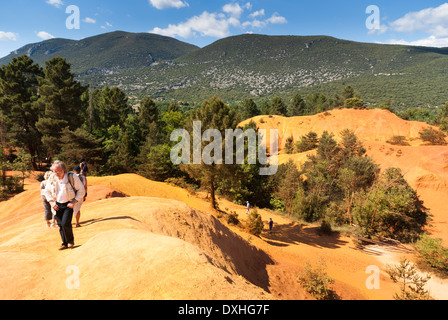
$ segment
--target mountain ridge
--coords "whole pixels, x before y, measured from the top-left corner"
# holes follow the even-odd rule
[[[118,86],[130,95],[141,97],[149,95],[155,98],[194,101],[199,102],[213,95],[217,95],[228,101],[240,101],[245,98],[252,98],[256,100],[267,99],[277,96],[289,99],[298,92],[305,96],[314,92],[320,92],[330,97],[348,84],[354,86],[368,104],[382,104],[390,99],[399,108],[420,107],[436,107],[444,104],[448,98],[447,79],[444,72],[448,66],[448,48],[436,48],[357,42],[326,36],[272,36],[257,34],[243,34],[220,39],[202,48],[168,37],[146,33],[132,33],[117,31],[79,40],[53,39],[25,46],[4,58],[0,59],[0,65],[7,63],[14,56],[27,53],[39,64],[55,55],[61,55],[68,59],[81,82],[90,83],[95,87]]]

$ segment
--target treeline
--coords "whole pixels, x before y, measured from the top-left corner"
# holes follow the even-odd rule
[[[330,98],[321,93],[316,92],[303,98],[299,93],[295,94],[290,101],[285,102],[284,99],[278,96],[272,98],[272,99],[259,102],[259,105],[251,98],[246,99],[238,106],[242,113],[242,115],[245,119],[260,115],[278,115],[292,117],[297,116],[312,115],[337,108],[349,108],[362,109],[367,108],[365,103],[360,97],[360,95],[353,87],[348,85],[339,93],[335,93],[333,97]],[[387,108],[386,104],[379,107]]]

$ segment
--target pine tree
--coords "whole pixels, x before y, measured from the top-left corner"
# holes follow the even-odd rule
[[[98,100],[97,109],[97,113],[99,116],[100,127],[100,131],[104,133],[110,127],[113,125],[118,125],[123,128],[128,115],[131,113],[131,107],[128,102],[128,98],[126,94],[122,90],[117,87],[111,88],[105,86],[102,90]]]
[[[39,79],[39,93],[40,97],[36,104],[43,114],[36,124],[37,128],[42,135],[42,143],[47,149],[47,153],[50,159],[60,152],[61,144],[60,140],[62,135],[63,129],[67,127],[71,130],[75,130],[80,127],[83,121],[81,114],[87,110],[81,98],[86,89],[78,82],[74,80],[74,73],[71,72],[71,66],[64,58],[58,57],[46,62],[46,67],[44,71],[44,77]]]
[[[38,77],[44,76],[42,69],[27,56],[25,55],[13,59],[9,64],[5,65],[0,68],[0,124],[1,143],[5,148],[6,138],[6,132],[8,132],[9,140],[15,147],[24,148],[31,157],[31,163],[34,170],[37,170],[37,158],[39,157],[41,142],[41,137],[35,126],[40,114],[34,102],[37,98]]]
[[[395,266],[388,266],[386,271],[394,283],[400,283],[400,294],[394,294],[394,300],[430,300],[431,298],[428,291],[424,287],[431,277],[430,275],[422,276],[419,275],[417,270],[413,264],[404,258],[405,259],[401,259],[399,264]]]
[[[88,162],[90,167],[94,168],[103,162],[103,149],[101,145],[103,138],[98,138],[83,129],[79,128],[74,131],[65,128],[62,133],[61,140],[61,153],[57,156],[68,165],[71,166],[78,164],[81,158],[85,158]]]
[[[300,94],[296,94],[293,98],[289,107],[288,112],[288,116],[293,117],[297,116],[301,116],[305,115],[306,111],[306,104],[301,95]]]
[[[159,126],[159,119],[160,115],[159,110],[157,106],[153,100],[149,97],[145,97],[142,101],[140,107],[138,118],[140,130],[142,131],[143,136],[147,136],[154,125],[150,124],[155,124],[158,130]]]
[[[245,99],[243,102],[242,106],[243,110],[243,115],[244,119],[248,119],[259,115],[261,113],[260,112],[256,104],[253,100],[254,99]]]
[[[208,129],[216,129],[220,131],[221,137],[225,137],[225,129],[235,129],[237,125],[238,121],[235,111],[230,109],[222,100],[215,96],[208,100],[204,101],[200,109],[193,113],[186,127],[188,131],[193,132],[193,121],[201,121],[201,136]],[[234,180],[234,173],[237,167],[236,165],[232,165],[220,164],[212,163],[207,165],[201,158],[201,164],[197,164],[181,165],[181,169],[190,175],[190,177],[201,181],[201,186],[207,186],[210,192],[212,208],[217,209],[216,196],[215,198],[216,184],[220,179],[230,178]],[[201,147],[201,153],[203,156],[203,150],[209,144],[202,142]],[[221,146],[223,151],[224,146]],[[220,156],[224,159],[222,155]]]
[[[275,115],[287,116],[287,108],[282,98],[278,97],[274,97],[271,102],[271,105],[270,114]]]

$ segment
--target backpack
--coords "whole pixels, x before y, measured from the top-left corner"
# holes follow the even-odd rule
[[[74,182],[74,177],[75,173],[71,172],[68,172],[67,175],[68,176],[68,180],[72,188],[77,194],[78,190],[74,188],[75,183]],[[79,178],[79,175],[78,176]]]

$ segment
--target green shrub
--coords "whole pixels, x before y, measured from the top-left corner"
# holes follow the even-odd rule
[[[429,266],[443,272],[448,272],[448,248],[444,247],[441,239],[435,239],[431,238],[427,235],[423,235],[415,244],[416,249],[420,255],[421,259]]]
[[[447,145],[446,137],[445,133],[441,131],[435,130],[432,128],[426,128],[419,132],[420,138],[429,145]]]
[[[393,145],[405,146],[409,146],[411,145],[407,142],[406,137],[402,136],[393,136],[392,138],[387,141],[386,142]]]
[[[398,265],[392,266],[388,265],[386,271],[394,283],[399,283],[400,287],[400,294],[394,294],[394,300],[430,300],[431,298],[428,292],[424,287],[431,277],[428,275],[424,276],[420,276],[417,270],[414,265],[405,259],[402,259]]]
[[[250,233],[256,236],[260,235],[264,227],[264,225],[261,217],[258,213],[258,212],[256,208],[252,210],[251,211],[249,217],[248,225],[248,229]]]
[[[325,262],[321,260],[318,267],[314,268],[308,263],[305,266],[304,271],[299,274],[298,280],[302,287],[315,298],[318,300],[333,300],[337,299],[336,293],[332,290],[331,286],[334,282],[334,280],[328,276],[325,270],[326,266]]]

